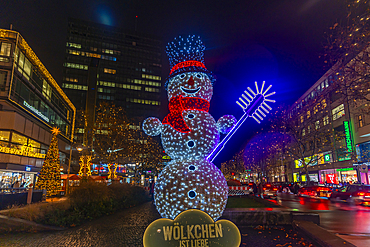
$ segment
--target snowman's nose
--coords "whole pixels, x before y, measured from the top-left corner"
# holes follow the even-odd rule
[[[194,85],[194,81],[192,76],[191,76],[187,83],[188,85],[193,86]]]

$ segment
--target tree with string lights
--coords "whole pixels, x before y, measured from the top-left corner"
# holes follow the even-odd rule
[[[57,136],[60,132],[58,128],[53,128],[52,131],[53,136],[42,167],[37,179],[35,186],[35,189],[39,189],[41,190],[45,189],[47,192],[46,196],[48,197],[52,196],[57,195],[61,188],[60,164],[59,153],[58,143]]]
[[[134,170],[137,176],[140,171],[151,169],[156,170],[161,164],[161,150],[159,144],[154,139],[143,134],[140,128],[131,122],[127,117],[125,112],[122,107],[115,106],[106,102],[101,102],[96,112],[96,118],[93,131],[93,146],[95,158],[102,162],[110,164],[121,163],[134,163],[138,165],[134,168]]]
[[[221,170],[223,174],[227,180],[234,178],[234,176],[238,176],[243,173],[245,172],[244,159],[244,150],[241,150],[241,151],[235,154],[232,159],[221,164]]]
[[[272,146],[275,151],[272,154],[284,155],[294,162],[294,166],[297,168],[301,168],[302,173],[306,174],[307,183],[310,183],[309,171],[309,167],[317,164],[322,157],[318,156],[318,154],[326,151],[334,151],[334,142],[336,137],[333,134],[332,128],[330,124],[321,121],[323,115],[327,114],[326,106],[319,103],[316,103],[314,107],[307,107],[312,110],[303,111],[300,116],[293,116],[289,114],[289,109],[282,107],[279,108],[271,119],[270,131],[279,134],[272,141]]]
[[[326,34],[327,41],[324,47],[326,51],[323,56],[326,64],[331,67],[334,77],[335,89],[337,93],[341,95],[343,101],[348,103],[360,113],[370,114],[370,75],[369,71],[370,61],[370,0],[346,0],[347,6],[347,14],[345,19],[340,22],[336,22]]]

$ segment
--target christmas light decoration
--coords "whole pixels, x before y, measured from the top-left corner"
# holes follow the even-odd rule
[[[80,155],[79,163],[80,165],[79,176],[84,177],[92,176],[91,175],[91,164],[92,156],[90,155],[82,155],[81,157]]]
[[[52,131],[53,136],[48,150],[42,167],[40,172],[37,178],[37,183],[36,181],[35,189],[41,190],[45,189],[47,192],[46,197],[57,195],[61,188],[60,164],[58,143],[57,136],[60,132],[58,128],[53,128]]]
[[[108,175],[108,179],[113,179],[117,178],[117,164],[115,163],[113,164],[108,164],[108,168],[109,172]]]
[[[256,90],[257,91],[253,91],[249,86],[245,91],[236,103],[241,106],[244,112],[243,116],[240,118],[236,124],[231,126],[229,131],[226,136],[208,156],[207,159],[213,161],[215,157],[219,154],[225,145],[230,139],[238,129],[245,121],[248,117],[252,117],[258,123],[260,123],[266,115],[272,109],[266,102],[276,103],[275,101],[267,98],[275,94],[274,92],[267,94],[271,87],[271,85],[264,91],[265,81],[263,81],[261,89],[258,88],[257,82],[255,82]]]
[[[178,37],[167,46],[167,53],[169,57],[171,69],[170,76],[167,80],[166,85],[170,113],[164,118],[163,122],[153,117],[146,119],[143,123],[143,129],[146,134],[155,136],[160,134],[163,148],[172,160],[163,170],[157,179],[154,198],[157,209],[162,216],[173,219],[181,212],[190,209],[199,209],[206,212],[215,220],[221,216],[227,202],[228,190],[226,180],[219,169],[206,159],[207,155],[217,146],[220,138],[220,132],[227,133],[236,122],[235,118],[228,115],[224,116],[216,123],[215,119],[208,113],[209,105],[213,92],[213,76],[206,68],[203,57],[205,48],[199,37],[189,36],[184,38]]]

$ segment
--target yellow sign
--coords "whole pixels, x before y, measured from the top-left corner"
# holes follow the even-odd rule
[[[208,247],[212,246],[227,247],[238,247],[241,242],[241,238],[239,230],[235,224],[230,221],[222,219],[215,222],[208,214],[200,210],[194,209],[190,209],[180,213],[174,220],[164,218],[158,219],[150,224],[144,233],[143,242],[144,247]]]
[[[13,148],[8,147],[0,146],[0,151],[1,153],[5,153],[17,155],[31,157],[44,159],[46,155],[47,154],[44,154],[33,152],[33,148],[31,144],[25,145],[27,144],[24,144],[21,149]]]

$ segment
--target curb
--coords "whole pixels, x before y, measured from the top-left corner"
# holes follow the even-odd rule
[[[351,243],[347,241],[319,226],[309,221],[299,221],[294,220],[292,226],[296,229],[301,232],[309,238],[314,242],[320,246],[325,247],[357,247]]]
[[[51,226],[44,225],[40,224],[30,221],[22,219],[10,217],[2,215],[0,215],[0,232],[12,232],[17,231],[15,232],[34,231],[48,231],[65,230],[66,228]]]

